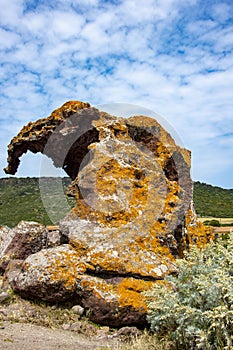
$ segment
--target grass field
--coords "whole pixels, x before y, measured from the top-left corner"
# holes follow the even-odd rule
[[[233,218],[224,218],[208,217],[202,217],[198,219],[200,220],[199,221],[203,222],[209,220],[207,221],[213,220],[217,220],[219,221],[221,225],[231,225],[233,222]]]

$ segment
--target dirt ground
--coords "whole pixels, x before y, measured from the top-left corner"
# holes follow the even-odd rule
[[[76,307],[69,304],[57,305],[52,305],[42,302],[26,300],[22,298],[11,290],[8,285],[4,285],[4,278],[0,275],[0,350],[71,350],[95,350],[93,349],[105,350],[109,349],[114,350],[120,350],[124,349],[124,344],[142,333],[135,327],[123,327],[119,329],[113,329],[107,326],[103,326],[97,325],[91,322],[87,314],[80,314],[80,306]]]
[[[46,327],[40,326],[34,324],[18,323],[12,323],[8,321],[0,323],[0,349],[3,350],[56,350],[62,349],[73,350],[111,349],[117,349],[117,341],[114,339],[100,339],[96,336],[89,337],[72,332],[59,329],[55,329],[53,330]]]

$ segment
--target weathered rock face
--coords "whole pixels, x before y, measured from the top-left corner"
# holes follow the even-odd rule
[[[87,152],[87,148],[90,143],[97,140],[98,136],[92,125],[92,121],[99,118],[100,112],[96,109],[90,107],[89,103],[74,101],[69,101],[59,108],[52,112],[50,116],[43,119],[39,119],[36,123],[31,122],[23,128],[17,136],[13,138],[8,147],[8,166],[4,169],[6,173],[14,175],[17,171],[20,162],[19,158],[29,150],[34,153],[41,152],[52,158],[53,162],[56,167],[63,167],[67,174],[73,179],[76,177],[82,159]]]
[[[41,250],[46,247],[47,237],[47,232],[46,227],[38,223],[34,222],[29,222],[21,221],[14,229],[10,229],[6,227],[0,228],[0,241],[2,241],[0,248],[0,272],[4,271],[9,261],[13,259],[26,259],[30,255]]]
[[[211,238],[212,232],[207,235],[203,227],[195,221],[195,217],[192,210],[192,182],[190,176],[190,152],[176,145],[173,139],[154,119],[142,116],[137,116],[126,119],[111,116],[92,107],[87,103],[71,101],[52,113],[50,117],[28,125],[12,141],[8,150],[9,154],[7,172],[12,174],[16,172],[19,162],[19,157],[28,150],[35,152],[40,151],[52,158],[55,166],[62,167],[73,180],[67,194],[76,198],[76,207],[60,222],[60,232],[68,244],[41,250],[26,256],[19,273],[11,272],[10,266],[7,271],[12,287],[24,297],[37,298],[53,302],[68,300],[78,300],[86,310],[90,310],[90,317],[95,322],[115,326],[144,324],[146,319],[146,305],[142,293],[167,275],[176,272],[175,258],[182,256],[183,250],[193,243],[201,245]],[[17,259],[23,259],[21,254]]]

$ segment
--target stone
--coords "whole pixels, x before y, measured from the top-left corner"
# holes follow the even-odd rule
[[[11,259],[24,259],[28,256],[46,247],[47,235],[47,231],[45,226],[35,222],[31,222],[21,221],[15,228],[11,229],[6,228],[0,229],[0,241],[5,242],[1,244],[0,251],[0,271],[4,271],[8,263]],[[7,236],[6,240],[3,236]]]
[[[49,231],[47,235],[47,246],[48,248],[55,247],[61,245],[61,238],[59,230],[55,230],[53,231]]]
[[[0,303],[5,302],[10,299],[10,294],[7,292],[1,292],[0,295]]]
[[[29,150],[34,153],[40,152],[45,154],[52,159],[56,167],[62,167],[73,180],[76,176],[81,162],[88,150],[89,144],[98,140],[98,134],[92,124],[93,120],[99,119],[101,113],[96,109],[90,106],[90,104],[78,101],[69,101],[59,108],[53,111],[49,117],[40,119],[36,122],[31,122],[23,128],[17,136],[13,138],[8,147],[8,166],[4,169],[6,173],[14,175],[17,171],[20,161],[20,157]]]
[[[77,322],[79,321],[72,323],[70,326],[69,330],[73,331],[74,332],[81,332],[82,328],[82,322]]]
[[[29,150],[35,153],[42,152],[52,159],[55,166],[63,168],[73,181],[67,191],[68,195],[75,198],[77,204],[60,222],[59,228],[60,240],[53,244],[53,236],[47,238],[47,246],[26,254],[14,252],[12,258],[24,259],[21,267],[9,278],[12,288],[24,297],[36,298],[55,303],[68,300],[81,305],[91,320],[102,325],[119,327],[126,326],[142,326],[146,324],[147,308],[143,292],[162,280],[167,274],[177,273],[176,259],[182,257],[184,250],[194,243],[201,246],[213,238],[213,231],[208,232],[196,219],[192,198],[192,181],[190,175],[191,153],[177,145],[171,136],[155,119],[140,115],[129,118],[117,118],[79,101],[69,101],[56,110],[49,117],[27,124],[13,140],[8,147],[8,165],[5,169],[6,173],[15,174],[21,155]]]
[[[139,336],[142,334],[142,331],[135,327],[121,327],[114,335],[114,337],[121,338],[123,340],[127,340],[138,337]]]
[[[64,324],[62,326],[63,330],[70,330],[71,324],[69,323]]]
[[[76,314],[80,316],[81,316],[83,315],[85,310],[84,309],[81,305],[74,305],[71,310]]]
[[[13,286],[15,278],[21,273],[21,270],[24,260],[16,259],[11,259],[8,264],[5,271],[4,276],[3,274],[4,279],[3,284],[3,288],[8,289],[9,289],[10,286]]]
[[[140,280],[141,279],[127,278],[121,278],[107,279],[89,276],[86,272],[84,275],[79,278],[76,292],[80,299],[81,303],[87,311],[88,317],[94,322],[99,324],[113,327],[117,327],[127,325],[136,325],[145,326],[146,322],[146,303],[141,293],[149,289],[153,284],[153,282]]]
[[[1,261],[3,259],[4,253],[11,241],[14,236],[14,234],[13,230],[6,226],[0,226],[0,275],[1,273],[2,275],[5,269],[1,267],[2,264]],[[8,263],[4,264],[5,265]]]
[[[112,337],[109,335],[110,329],[108,326],[104,326],[100,328],[97,331],[96,337],[99,339],[108,339]]]

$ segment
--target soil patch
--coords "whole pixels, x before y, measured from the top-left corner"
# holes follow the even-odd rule
[[[72,332],[59,329],[51,329],[33,324],[17,323],[13,323],[9,322],[1,322],[0,327],[0,349],[5,350],[51,350],[67,349],[72,350],[76,350],[83,349],[81,350],[103,349],[116,349],[117,347],[116,340],[110,339],[100,339],[96,336],[89,337]]]

